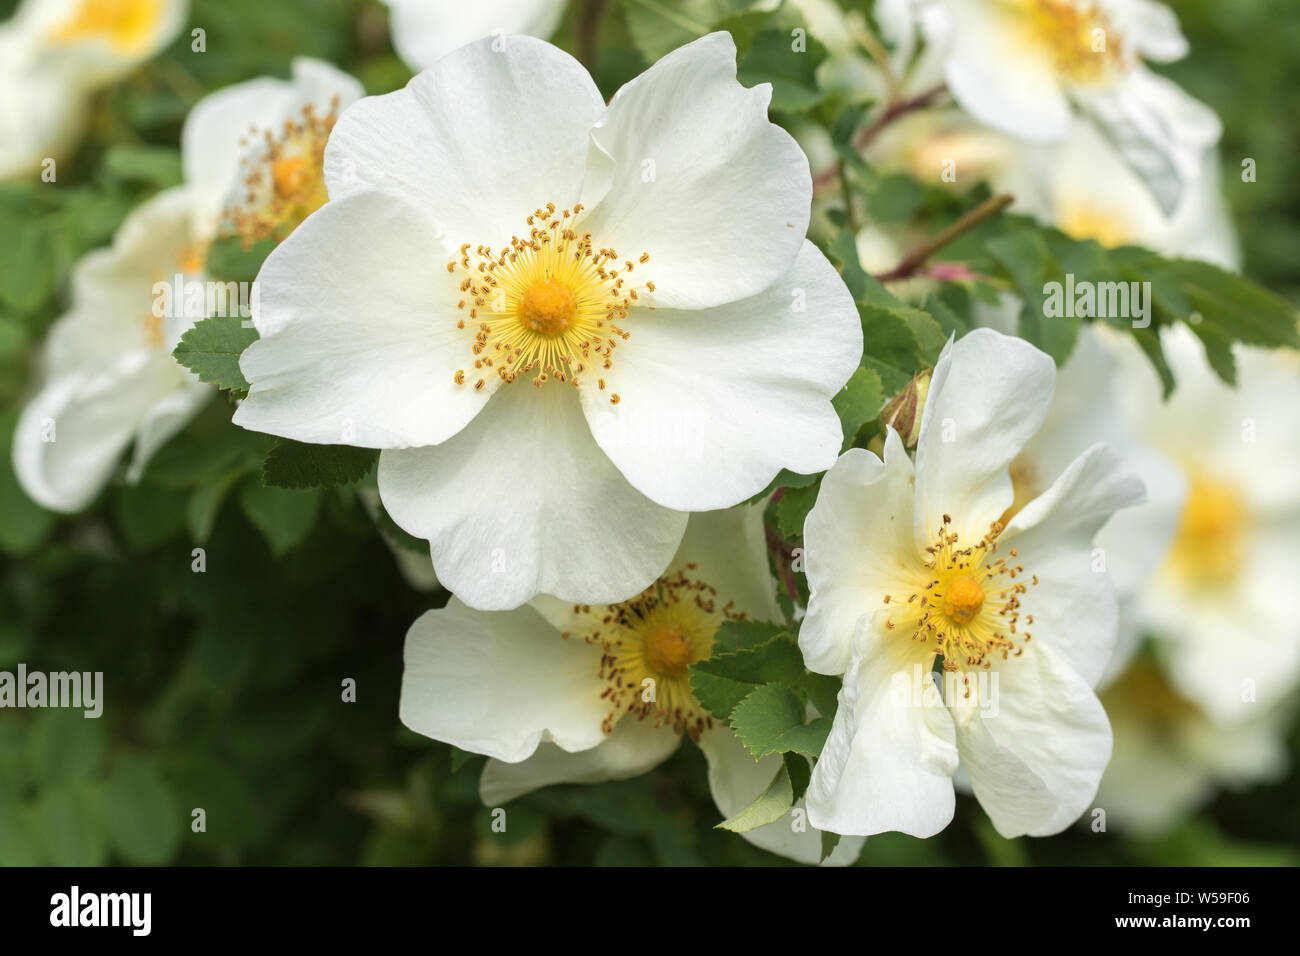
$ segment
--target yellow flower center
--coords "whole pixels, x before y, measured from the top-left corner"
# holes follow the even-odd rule
[[[458,328],[467,329],[467,318],[474,330],[472,377],[462,368],[453,375],[456,384],[482,389],[493,371],[505,385],[529,374],[533,385],[539,387],[553,379],[580,388],[582,374],[590,371],[600,392],[609,387],[605,375],[613,366],[612,356],[617,344],[631,336],[621,325],[643,290],[654,292],[653,281],[635,287],[626,280],[637,264],[649,262],[648,254],[620,262],[616,250],[596,247],[590,233],[579,234],[573,226],[584,207],[558,212],[552,203],[528,216],[529,238],[513,237],[505,248],[461,246],[459,259],[447,263],[447,272],[461,275],[459,309],[468,316],[457,321]],[[616,405],[621,398],[611,391],[609,402]]]
[[[1122,49],[1120,37],[1110,29],[1110,24],[1095,0],[1015,0],[1013,6],[1025,30],[1027,43],[1049,50],[1058,72],[1074,82],[1092,84],[1108,80],[1122,63]]]
[[[1105,247],[1117,247],[1133,241],[1132,229],[1122,218],[1100,208],[1090,201],[1064,202],[1056,214],[1056,225],[1063,232],[1075,239],[1094,239]]]
[[[240,236],[246,247],[267,238],[280,242],[304,220],[328,201],[323,172],[324,152],[339,111],[339,99],[335,96],[326,115],[319,117],[311,103],[302,108],[299,118],[286,120],[278,130],[254,131],[239,144],[247,149],[260,139],[262,148],[243,160],[245,194],[242,201],[225,210],[224,233]]]
[[[147,47],[163,12],[163,0],[81,0],[70,16],[51,31],[49,38],[56,43],[74,43],[89,39],[102,38],[124,54],[139,53]]]
[[[952,671],[991,667],[992,654],[1000,654],[1003,660],[1023,654],[1022,645],[1032,638],[1030,631],[1018,632],[1022,616],[1021,596],[1027,592],[1024,567],[996,555],[1002,525],[995,522],[975,545],[962,548],[958,533],[948,531],[952,519],[946,514],[916,578],[916,589],[903,601],[897,601],[893,595],[884,595],[884,604],[898,608],[885,622],[886,629],[902,629],[927,652],[942,656],[944,670]],[[1033,615],[1025,615],[1024,624],[1033,625]],[[1013,562],[1018,553],[1012,548],[1008,554]],[[1038,577],[1030,575],[1030,585],[1037,585]]]
[[[1239,492],[1232,483],[1193,473],[1171,554],[1171,564],[1185,577],[1200,587],[1222,587],[1231,583],[1237,575],[1245,548],[1244,539],[1250,524],[1248,509]]]
[[[586,624],[579,633],[585,642],[603,646],[599,675],[605,682],[601,696],[611,707],[601,726],[609,734],[621,717],[630,713],[638,719],[653,719],[655,727],[668,725],[695,738],[712,726],[712,718],[696,701],[689,679],[689,666],[712,655],[715,632],[724,621],[742,619],[745,615],[734,610],[732,602],[719,606],[715,588],[691,576],[696,565],[686,565],[683,570],[668,574],[632,600],[606,607],[575,606],[574,611]]]
[[[555,336],[571,325],[577,314],[577,300],[571,288],[563,282],[555,279],[545,279],[535,283],[526,290],[521,298],[518,309],[520,320],[529,328],[544,335]]]

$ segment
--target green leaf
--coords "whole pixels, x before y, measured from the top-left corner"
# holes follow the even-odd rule
[[[725,621],[717,630],[714,637],[715,655],[727,651],[735,651],[753,648],[765,643],[778,635],[787,633],[785,626],[778,623],[746,619]]]
[[[162,187],[178,185],[183,177],[180,152],[172,147],[141,145],[118,145],[110,148],[104,160],[106,170],[112,175],[120,179],[139,181]]]
[[[0,464],[0,514],[4,515],[0,523],[0,551],[20,556],[30,554],[45,540],[56,522],[55,516],[28,498],[21,488],[13,471],[12,456],[6,452]],[[0,442],[6,451],[12,447],[12,436],[17,417],[15,412],[7,411],[0,414]]]
[[[805,794],[810,781],[811,771],[811,766],[807,758],[801,754],[795,753],[784,753],[783,762],[792,786],[792,802],[798,802]]]
[[[48,709],[40,712],[28,737],[29,757],[33,772],[38,779],[46,783],[73,782],[93,778],[103,759],[105,747],[105,730],[101,719],[85,717],[85,709]]]
[[[828,831],[821,831],[821,845],[820,862],[827,860],[839,845],[842,835]]]
[[[154,760],[131,756],[120,758],[100,791],[100,810],[110,842],[127,862],[138,865],[157,865],[171,861],[179,847],[182,823],[187,819]]]
[[[1018,229],[1014,232],[989,240],[987,250],[1004,268],[1014,283],[1023,301],[1018,334],[1053,357],[1059,366],[1068,358],[1076,342],[1081,319],[1072,315],[1046,316],[1044,284],[1059,274],[1059,281],[1064,280],[1064,273],[1057,268],[1047,244],[1039,232],[1029,229]]]
[[[819,485],[784,489],[781,497],[775,506],[774,513],[778,532],[785,540],[794,540],[802,536],[804,526],[807,516],[814,506],[818,495]]]
[[[245,391],[250,387],[239,368],[239,355],[259,337],[255,329],[243,326],[244,320],[237,316],[213,316],[199,322],[185,333],[172,354],[179,363],[197,374],[200,380],[227,389]]]
[[[242,510],[251,523],[261,531],[275,557],[280,557],[302,542],[312,530],[323,498],[319,489],[292,490],[266,485],[256,481],[247,481],[240,488],[239,499]]]
[[[805,708],[804,700],[790,687],[783,683],[771,682],[756,688],[735,707],[730,718],[730,724],[752,755],[757,758],[781,750],[779,742],[784,735],[803,723]]]
[[[186,506],[186,525],[193,540],[201,544],[206,542],[210,536],[217,516],[226,497],[236,482],[246,474],[249,469],[247,465],[240,464],[226,471],[219,476],[206,481],[191,494]]]
[[[65,784],[43,791],[37,802],[34,815],[35,829],[48,856],[48,862],[56,866],[98,866],[105,862],[107,855],[107,839],[99,816],[95,811],[95,802],[85,785]]]
[[[864,338],[863,366],[878,372],[884,395],[895,395],[909,384],[917,371],[926,366],[921,356],[920,346],[903,310],[867,304],[859,306]]]
[[[797,646],[782,634],[761,645],[745,650],[719,654],[690,666],[691,683],[698,701],[718,719],[727,721],[735,707],[759,685],[780,680],[796,685],[802,681],[805,672],[801,655]]]
[[[378,458],[377,450],[343,445],[316,445],[279,438],[263,462],[262,477],[264,484],[290,489],[323,488],[352,484],[364,478],[376,465]]]
[[[275,239],[263,239],[246,246],[239,236],[226,236],[217,239],[210,245],[205,263],[205,269],[211,278],[222,281],[251,282],[255,279],[265,259],[276,246]]]
[[[863,426],[874,421],[879,415],[886,399],[880,375],[874,369],[858,368],[840,392],[831,401],[840,419],[843,431],[842,451],[852,446],[859,432]]]
[[[800,112],[809,110],[824,98],[825,94],[819,89],[816,79],[817,68],[826,58],[825,48],[803,29],[797,39],[792,31],[782,28],[764,29],[755,37],[748,51],[738,58],[737,78],[743,85],[751,87],[764,82],[772,84],[772,109],[785,112]]]
[[[863,302],[868,293],[869,283],[874,281],[861,266],[857,251],[855,233],[850,228],[844,228],[837,233],[827,247],[827,255],[837,267],[855,302]]]
[[[783,818],[793,805],[794,801],[793,788],[787,768],[783,762],[772,782],[756,800],[738,813],[715,826],[716,829],[724,829],[732,832],[741,833],[773,823]]]

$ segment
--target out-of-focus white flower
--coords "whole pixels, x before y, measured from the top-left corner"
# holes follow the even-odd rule
[[[448,53],[476,40],[491,36],[503,45],[507,36],[524,35],[548,39],[558,26],[566,8],[567,0],[479,0],[469,4],[453,0],[383,0],[390,10],[390,30],[393,44],[399,56],[412,71],[419,72],[431,66]]]
[[[779,619],[766,555],[761,506],[693,515],[679,551],[665,575],[643,594],[614,606],[571,606],[545,596],[508,613],[475,611],[453,598],[445,608],[424,613],[408,632],[400,709],[402,722],[419,733],[489,757],[479,785],[483,803],[493,807],[535,789],[558,783],[589,783],[639,776],[668,758],[688,734],[708,758],[710,788],[724,818],[737,813],[759,796],[781,767],[781,757],[772,754],[755,762],[730,728],[715,722],[693,697],[688,666],[711,655],[718,625],[737,618]],[[793,810],[782,819],[741,834],[760,847],[805,862],[818,862],[821,835],[811,828],[797,830]],[[850,863],[861,849],[861,840],[844,840],[830,862]]]
[[[150,456],[190,419],[212,392],[172,359],[171,351],[198,317],[180,306],[169,314],[160,314],[154,286],[180,273],[188,280],[201,281],[205,237],[196,218],[196,197],[189,187],[174,187],[155,196],[124,220],[110,248],[88,253],[75,267],[72,279],[72,308],[53,325],[44,350],[44,386],[22,412],[13,440],[14,471],[26,493],[45,508],[69,513],[89,505],[109,479],[123,451],[135,441],[127,480],[137,480]]]
[[[1130,342],[1120,354],[1127,367],[1121,400],[1144,442],[1180,467],[1189,489],[1173,545],[1159,573],[1140,594],[1139,620],[1156,640],[1155,653],[1177,691],[1217,722],[1238,721],[1293,694],[1300,679],[1300,621],[1295,613],[1295,544],[1300,527],[1300,362],[1294,353],[1237,348],[1238,388],[1227,388],[1210,370],[1200,343],[1187,327],[1179,326],[1163,335],[1164,350],[1178,386],[1168,401],[1163,403],[1154,371]]]
[[[1207,148],[1217,141],[1222,128],[1214,113],[1168,80],[1149,70],[1144,61],[1166,62],[1184,57],[1188,46],[1171,11],[1152,0],[922,0],[921,22],[931,43],[944,51],[944,73],[948,87],[961,107],[983,123],[1030,142],[1059,143],[1069,136],[1072,114],[1083,114],[1096,123],[1150,190],[1162,210],[1170,216],[1179,208],[1185,190],[1200,177]]]
[[[1093,689],[1111,656],[1117,628],[1117,606],[1108,576],[1094,561],[1094,536],[1114,511],[1141,501],[1143,488],[1105,444],[1092,445],[1030,501],[1017,509],[1010,467],[1048,416],[1056,371],[1051,358],[1021,340],[981,328],[946,347],[932,375],[914,467],[896,431],[887,431],[883,460],[861,448],[848,450],[827,474],[805,525],[806,563],[811,597],[799,638],[806,662],[813,671],[844,675],[839,707],[807,793],[810,823],[835,832],[867,835],[892,829],[927,837],[947,826],[954,809],[953,776],[960,763],[997,830],[1007,837],[1059,833],[1088,807],[1110,754],[1112,734]],[[932,678],[933,665],[943,661],[942,692]]]
[[[1260,705],[1256,710],[1233,720],[1214,720],[1170,685],[1161,668],[1153,661],[1139,660],[1115,683],[1100,694],[1115,734],[1112,756],[1094,802],[1107,813],[1107,823],[1143,835],[1156,835],[1176,825],[1199,805],[1211,797],[1217,787],[1238,788],[1281,778],[1289,763],[1285,737],[1293,707]]]
[[[58,159],[72,147],[83,126],[88,97],[96,90],[120,79],[171,42],[181,28],[188,14],[188,0],[26,0],[11,19],[0,24],[0,179],[18,176],[36,169],[47,158]]]
[[[234,415],[237,425],[303,441],[380,448],[379,489],[387,511],[406,531],[429,541],[438,578],[471,607],[506,610],[542,592],[580,603],[610,603],[640,592],[663,571],[681,539],[688,512],[729,507],[759,492],[783,466],[807,474],[831,465],[842,433],[830,400],[859,363],[861,323],[836,269],[805,238],[811,189],[807,161],[790,136],[767,120],[770,87],[743,88],[735,78],[735,46],[720,32],[675,51],[619,91],[608,106],[580,63],[541,40],[512,36],[501,50],[485,39],[450,54],[397,93],[360,100],[339,120],[326,153],[329,202],[271,254],[259,274],[258,339],[240,358],[252,391]]]
[[[14,469],[27,494],[50,510],[72,512],[87,506],[109,480],[122,453],[135,442],[126,480],[137,481],[151,456],[191,419],[212,392],[170,355],[184,333],[208,313],[205,262],[212,240],[224,229],[250,239],[285,233],[324,200],[321,172],[324,144],[336,111],[362,94],[356,81],[325,63],[298,59],[293,81],[262,78],[219,91],[197,103],[184,127],[182,155],[187,184],[162,192],[126,218],[110,248],[89,253],[74,268],[70,309],[51,329],[43,360],[43,386],[23,412],[13,442]],[[223,290],[224,307],[249,304],[228,301]],[[203,294],[192,300],[189,290],[197,287]]]

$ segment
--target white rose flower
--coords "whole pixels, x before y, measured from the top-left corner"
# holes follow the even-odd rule
[[[1058,143],[1068,136],[1072,113],[1082,113],[1098,125],[1143,180],[1167,215],[1178,209],[1185,187],[1199,177],[1206,149],[1218,140],[1222,128],[1215,114],[1171,82],[1148,69],[1144,61],[1168,62],[1186,55],[1187,43],[1171,10],[1151,0],[931,0],[919,3],[921,24],[931,42],[945,51],[945,79],[960,106],[981,122],[1029,142]]]
[[[390,10],[390,30],[393,44],[399,56],[411,70],[418,72],[431,66],[448,53],[475,40],[491,36],[502,42],[510,35],[526,35],[546,39],[554,33],[563,15],[568,0],[483,0],[470,4],[449,0],[383,0]]]
[[[1162,343],[1178,386],[1168,401],[1162,401],[1155,373],[1133,345],[1122,353],[1132,365],[1123,397],[1125,413],[1131,416],[1143,441],[1181,468],[1189,490],[1169,556],[1142,595],[1138,608],[1141,623],[1156,638],[1156,655],[1176,690],[1216,721],[1237,721],[1289,697],[1300,681],[1300,629],[1294,609],[1294,546],[1300,525],[1300,362],[1294,353],[1237,348],[1238,388],[1228,388],[1209,370],[1200,341],[1183,325],[1165,332]]]
[[[643,774],[668,758],[688,734],[705,753],[714,800],[725,819],[745,808],[765,790],[782,764],[777,754],[755,761],[731,729],[713,720],[696,701],[689,680],[688,666],[711,655],[717,626],[734,619],[779,620],[766,554],[761,507],[752,506],[694,516],[669,570],[654,586],[631,600],[611,606],[570,606],[546,596],[511,612],[475,612],[453,597],[447,607],[422,614],[408,632],[400,709],[402,722],[420,734],[490,757],[480,781],[480,797],[489,808],[546,785],[624,779]],[[741,834],[759,847],[805,862],[819,861],[821,833],[793,826],[799,803],[784,818]],[[827,862],[850,863],[858,856],[863,841],[845,839]]]
[[[135,442],[127,480],[137,480],[151,456],[191,419],[212,392],[176,362],[170,353],[198,316],[181,301],[162,307],[154,283],[171,283],[178,273],[187,281],[201,281],[205,238],[196,219],[197,200],[192,189],[182,186],[160,192],[126,218],[110,247],[86,254],[73,269],[71,309],[52,326],[43,354],[43,387],[22,412],[13,439],[14,472],[27,495],[54,512],[75,512],[88,505],[108,482],[125,448]]]
[[[1238,788],[1282,778],[1289,764],[1285,738],[1295,709],[1287,706],[1264,706],[1233,720],[1214,719],[1172,687],[1160,667],[1150,660],[1139,660],[1115,683],[1100,695],[1115,732],[1112,758],[1099,787],[1095,804],[1106,811],[1107,823],[1143,836],[1154,836],[1169,830],[1212,796],[1217,787]]]
[[[25,0],[11,19],[0,24],[0,181],[36,170],[46,158],[59,159],[72,148],[83,127],[90,95],[99,88],[115,82],[170,43],[182,27],[188,11],[188,0]]]
[[[263,77],[216,92],[197,103],[184,126],[182,157],[187,184],[160,193],[131,214],[119,229],[111,248],[88,253],[74,268],[70,309],[51,329],[43,361],[44,386],[23,411],[13,442],[14,470],[27,493],[37,502],[54,511],[73,512],[86,507],[108,482],[122,453],[135,442],[126,480],[137,481],[152,455],[189,421],[214,391],[173,360],[172,352],[185,332],[206,315],[210,297],[204,265],[210,244],[220,229],[231,230],[249,239],[281,235],[325,200],[321,170],[326,136],[338,109],[362,95],[358,82],[325,63],[299,59],[291,82]],[[237,307],[222,287],[221,308]]]
[[[339,120],[325,157],[330,201],[272,253],[261,270],[254,320],[261,337],[240,359],[252,390],[233,418],[244,427],[302,441],[382,448],[377,481],[384,506],[402,528],[428,541],[439,579],[470,607],[514,608],[541,592],[575,603],[612,603],[642,591],[663,571],[682,538],[687,512],[727,508],[760,492],[782,467],[808,474],[831,466],[842,439],[831,400],[859,362],[862,336],[856,309],[836,270],[805,237],[812,188],[806,160],[791,137],[766,119],[771,87],[744,88],[735,80],[735,46],[720,32],[675,51],[620,90],[607,106],[581,64],[549,44],[527,37],[479,41],[449,55],[397,93],[363,99]]]
[[[1113,511],[1141,501],[1142,487],[1104,443],[1086,449],[1037,497],[1009,515],[1016,502],[1009,467],[1044,423],[1051,401],[1056,370],[1050,358],[1023,341],[981,328],[945,348],[932,377],[913,466],[893,429],[887,432],[883,460],[862,449],[849,450],[827,474],[805,526],[806,562],[811,598],[799,641],[810,669],[845,676],[839,707],[808,791],[809,821],[824,830],[865,835],[894,829],[924,838],[939,831],[951,820],[959,759],[979,800],[1003,836],[1052,834],[1069,825],[1089,804],[1111,751],[1110,727],[1092,688],[1101,676],[1115,642],[1117,609],[1109,578],[1095,563],[1093,539]],[[940,659],[943,665],[942,695],[930,672]]]

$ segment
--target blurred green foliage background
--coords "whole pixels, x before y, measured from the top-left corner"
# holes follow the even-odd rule
[[[60,166],[58,183],[0,184],[0,512],[0,669],[104,671],[106,706],[101,720],[85,720],[78,711],[0,710],[0,864],[192,863],[197,864],[784,863],[711,826],[720,819],[709,798],[702,755],[691,744],[646,778],[601,786],[551,788],[510,804],[508,831],[497,835],[476,795],[480,758],[467,758],[405,730],[396,719],[403,637],[419,612],[446,599],[411,589],[354,493],[331,490],[292,507],[256,475],[268,439],[232,428],[229,403],[220,398],[159,455],[140,486],[114,485],[87,514],[58,519],[26,500],[13,478],[7,450],[18,407],[31,388],[37,345],[60,310],[67,273],[79,254],[106,243],[134,203],[179,179],[178,136],[186,112],[205,92],[262,74],[287,76],[292,55],[328,58],[359,77],[371,93],[395,89],[410,75],[390,49],[385,8],[373,0],[195,0],[190,22],[207,30],[207,53],[190,53],[188,32],[133,77],[99,96],[82,146]],[[1175,5],[1194,53],[1165,71],[1224,117],[1224,185],[1243,238],[1246,274],[1300,303],[1300,132],[1287,97],[1300,86],[1300,7],[1291,0],[1182,0]],[[1222,797],[1175,832],[1150,842],[1078,827],[1052,839],[1009,842],[998,837],[973,800],[960,797],[955,824],[928,842],[891,834],[868,841],[862,864],[1151,864],[1296,863],[1300,837],[1300,775],[1293,769],[1284,782]],[[636,11],[611,2],[598,46],[580,49],[579,10],[573,9],[555,42],[588,58],[606,95],[647,65],[631,33]],[[1244,184],[1234,172],[1246,156],[1257,160],[1257,183]],[[206,572],[190,571],[197,541],[206,549]],[[346,677],[358,683],[355,704],[340,699]],[[195,807],[206,811],[206,832],[190,829]],[[0,18],[10,15],[14,0],[0,0]]]

